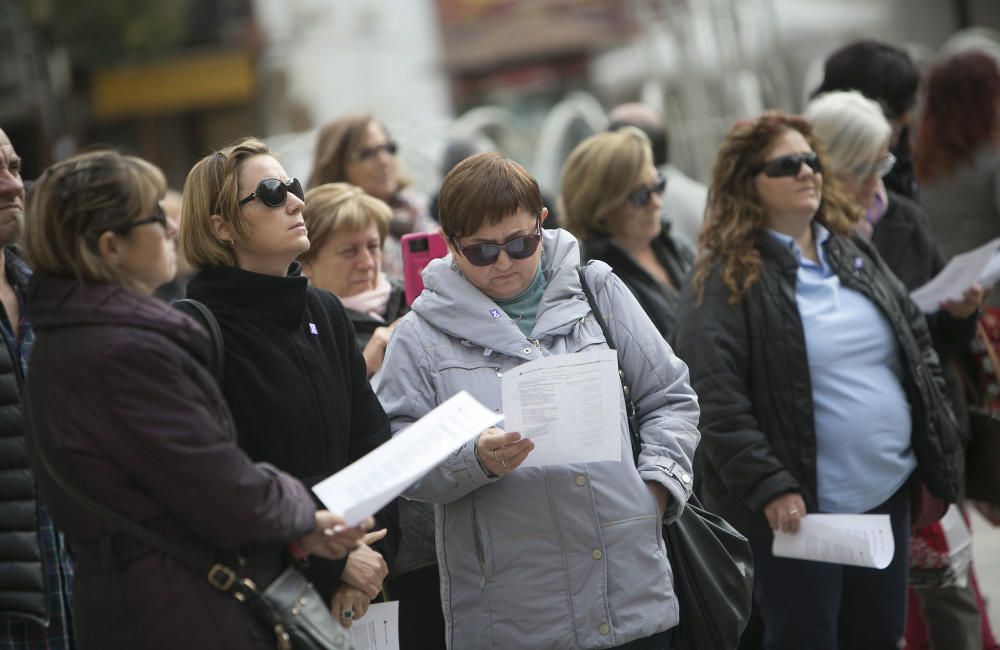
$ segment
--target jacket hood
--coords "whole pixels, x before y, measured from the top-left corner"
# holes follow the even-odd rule
[[[454,337],[472,344],[520,357],[531,356],[523,351],[528,341],[517,326],[492,299],[474,286],[452,265],[453,257],[449,254],[430,263],[422,273],[425,290],[413,303],[412,310],[437,328]],[[582,291],[576,268],[581,260],[579,243],[571,234],[561,229],[543,230],[541,263],[546,286],[538,308],[536,323],[530,339],[541,341],[556,335],[563,335],[590,311]]]
[[[28,309],[33,329],[37,332],[83,326],[110,326],[133,327],[159,333],[187,350],[206,364],[209,356],[209,340],[201,325],[168,304],[158,299],[133,292],[121,286],[103,283],[82,283],[70,278],[57,277],[36,273],[32,279],[28,289]]]

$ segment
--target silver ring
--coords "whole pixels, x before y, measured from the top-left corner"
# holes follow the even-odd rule
[[[345,608],[341,610],[341,617],[346,620],[352,620],[354,615],[353,609]]]
[[[799,514],[799,510],[797,508],[793,508],[788,511],[788,515],[790,516]]]

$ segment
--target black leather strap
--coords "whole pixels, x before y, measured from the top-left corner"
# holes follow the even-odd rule
[[[631,391],[628,385],[622,368],[620,356],[618,356],[618,371],[626,406],[626,410],[634,462],[638,465],[638,459],[641,448],[641,439],[639,435],[637,417],[637,409],[631,397]],[[597,302],[586,280],[585,265],[578,265],[577,270],[583,291],[591,307],[592,312],[602,331],[608,347],[617,352],[617,348],[609,329],[598,307]]]
[[[171,303],[174,307],[187,314],[200,320],[209,334],[212,345],[212,356],[210,367],[221,389],[224,382],[224,371],[225,349],[223,336],[217,320],[211,310],[204,304],[194,299],[184,298]]]

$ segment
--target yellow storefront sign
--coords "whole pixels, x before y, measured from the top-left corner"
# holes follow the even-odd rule
[[[91,81],[91,98],[95,119],[104,120],[173,113],[242,103],[252,99],[256,81],[255,68],[251,55],[245,52],[222,52],[180,57],[154,63],[124,66],[99,70],[93,74]]]

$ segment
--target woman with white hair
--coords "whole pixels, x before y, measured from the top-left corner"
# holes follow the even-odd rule
[[[931,232],[927,215],[920,205],[885,188],[881,180],[892,168],[895,159],[888,152],[891,128],[879,105],[855,91],[822,94],[807,105],[803,115],[813,123],[816,134],[827,149],[830,170],[866,212],[863,224],[889,267],[910,291],[935,277],[945,263]],[[977,311],[983,296],[982,288],[976,285],[967,291],[962,300],[945,302],[937,313],[928,317],[929,329],[944,372],[948,396],[958,419],[961,435],[968,441],[969,428],[964,399],[953,363],[966,353],[974,331]],[[950,640],[942,647],[978,649],[983,647],[975,596],[970,587],[953,586],[918,590],[931,639]],[[917,531],[913,544],[919,547],[923,536],[933,534],[929,527]]]
[[[892,170],[895,160],[889,149],[892,130],[878,103],[865,97],[856,91],[838,91],[821,95],[808,104],[803,114],[813,125],[817,136],[827,150],[828,172],[836,176],[845,190],[865,212],[865,220],[858,227],[870,235],[878,250],[893,271],[911,291],[935,276],[943,266],[943,259],[934,241],[925,212],[917,203],[886,189],[882,179]],[[975,314],[982,297],[982,289],[976,285],[966,293],[962,300],[945,302],[941,306],[945,316],[962,321]]]

